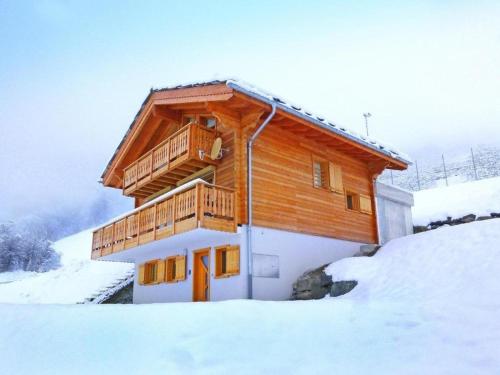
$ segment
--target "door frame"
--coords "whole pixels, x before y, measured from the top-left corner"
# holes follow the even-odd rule
[[[205,302],[203,301],[195,301],[195,291],[197,280],[196,281],[197,258],[199,258],[201,253],[206,253],[208,257],[208,261],[207,294],[208,297],[206,302],[210,301],[210,290],[211,268],[211,247],[208,247],[199,249],[192,251],[193,255],[192,257],[193,261],[192,270],[192,302]]]

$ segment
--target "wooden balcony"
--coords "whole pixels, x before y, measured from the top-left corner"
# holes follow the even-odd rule
[[[209,155],[216,136],[214,129],[209,129],[201,125],[192,123],[185,126],[124,169],[123,188],[124,196],[146,197],[168,186],[173,185],[195,172],[211,164],[216,164]],[[200,158],[201,153],[205,154],[204,158]]]
[[[142,208],[137,209],[130,214],[93,232],[93,237],[91,258],[94,259],[144,244],[198,228],[203,228],[229,232],[236,232],[235,206],[235,192],[230,189],[204,183],[198,183],[181,191],[154,202]]]

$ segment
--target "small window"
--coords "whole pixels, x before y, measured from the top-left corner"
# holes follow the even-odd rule
[[[347,191],[349,192],[346,192],[346,205],[347,209],[351,210],[355,210],[358,211],[359,209],[359,195],[355,193],[351,192]]]
[[[205,116],[201,116],[200,119],[200,123],[210,129],[215,128],[217,123],[217,121],[215,117]]]
[[[166,263],[167,269],[165,282],[176,282],[181,281],[186,279],[186,256],[174,256],[166,259]]]
[[[216,248],[216,255],[215,259],[216,263],[216,268],[215,277],[227,277],[239,274],[240,270],[240,250],[239,246],[222,246]]]
[[[314,187],[319,188],[327,188],[328,186],[327,179],[327,175],[328,163],[318,160],[313,160],[313,183]]]
[[[139,275],[138,279],[140,285],[144,285],[155,284],[162,282],[164,278],[165,264],[164,260],[153,260],[139,266]]]

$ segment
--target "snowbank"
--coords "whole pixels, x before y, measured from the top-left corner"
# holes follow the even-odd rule
[[[414,199],[415,203],[412,212],[414,225],[427,226],[431,221],[445,220],[448,216],[454,218],[459,218],[469,214],[474,214],[477,216],[486,216],[493,212],[500,213],[500,177],[493,178],[426,190],[419,191],[414,193]]]
[[[3,274],[0,280],[0,303],[79,303],[113,284],[133,271],[133,265],[125,263],[94,261],[90,260],[90,250],[92,235],[92,230],[87,230],[60,240],[54,243],[54,248],[61,256],[61,268],[43,273],[27,273],[11,272]]]
[[[339,298],[315,301],[287,302],[233,301],[213,303],[190,303],[139,305],[81,305],[67,306],[37,305],[0,305],[0,373],[41,374],[79,373],[84,374],[141,373],[266,374],[337,373],[344,374],[495,374],[500,367],[500,325],[498,321],[500,286],[500,219],[439,229],[391,241],[373,258],[347,258],[328,267],[335,279],[357,279],[360,283],[352,292]]]

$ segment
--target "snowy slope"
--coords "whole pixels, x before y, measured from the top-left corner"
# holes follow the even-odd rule
[[[391,242],[372,258],[351,258],[335,263],[328,268],[335,278],[358,279],[360,284],[346,296],[315,301],[278,302],[242,301],[140,305],[89,305],[58,306],[0,305],[0,373],[33,374],[106,374],[119,373],[136,374],[151,373],[176,374],[354,374],[497,374],[500,367],[500,324],[498,318],[500,311],[500,282],[500,218],[486,221],[439,229],[395,240]]]
[[[0,283],[0,303],[76,303],[81,302],[102,290],[112,285],[118,280],[124,278],[133,271],[133,265],[125,263],[90,261],[90,250],[92,234],[92,230],[87,230],[60,240],[54,243],[54,248],[61,256],[61,268],[44,273],[9,273],[3,276],[3,281],[12,280],[15,281]]]
[[[459,218],[469,214],[474,214],[478,216],[488,215],[493,212],[500,213],[500,177],[493,178],[459,184],[447,187],[443,187],[419,191],[414,193],[414,199],[415,203],[412,211],[414,224],[424,226],[433,221],[444,220],[448,217]]]

